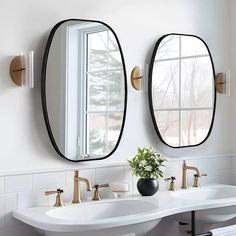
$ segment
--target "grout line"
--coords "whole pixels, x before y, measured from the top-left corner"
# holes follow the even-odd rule
[[[31,174],[31,191],[33,191],[34,187],[33,178],[33,174]]]

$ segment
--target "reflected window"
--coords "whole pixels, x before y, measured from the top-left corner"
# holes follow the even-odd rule
[[[172,34],[162,38],[159,44],[153,61],[152,76],[152,100],[153,114],[161,137],[169,146],[176,147],[196,145],[202,142],[207,136],[211,126],[214,109],[214,74],[211,59],[206,45],[198,38],[193,36],[179,35]]]
[[[67,135],[67,142],[68,152],[76,152],[79,157],[87,158],[91,155],[94,157],[100,157],[110,153],[113,149],[119,137],[122,123],[124,108],[124,76],[121,56],[117,42],[112,32],[103,25],[94,23],[91,23],[85,27],[80,24],[78,27],[74,26],[68,29],[69,52],[68,59],[74,63],[68,63],[68,74],[70,79],[68,81],[68,97],[72,97],[71,102],[69,98],[67,105],[70,114],[77,114],[77,118],[68,115],[67,133],[75,133],[75,135]],[[76,134],[77,148],[70,148],[75,141]],[[78,47],[74,47],[76,41]],[[77,100],[79,103],[72,102]],[[72,46],[70,49],[70,43]]]

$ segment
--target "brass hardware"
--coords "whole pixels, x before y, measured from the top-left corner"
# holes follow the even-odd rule
[[[137,67],[134,67],[131,73],[131,83],[134,89],[139,90],[141,90],[141,78],[142,80],[141,70],[139,66],[135,66]]]
[[[200,187],[199,181],[199,177],[200,177],[205,176],[207,176],[207,173],[202,173],[200,174],[202,175],[198,176],[198,174],[194,174],[193,183],[193,187],[197,187],[195,188]]]
[[[194,177],[193,181],[194,179],[193,183],[193,187],[200,187],[199,181],[199,177],[196,173],[194,176]]]
[[[56,196],[56,201],[54,205],[56,207],[60,207],[64,206],[64,204],[62,200],[61,193],[65,192],[64,191],[60,189],[55,190],[57,191],[46,191],[45,194],[47,196],[54,194],[58,194]]]
[[[201,176],[200,177],[204,176],[208,176],[207,173],[201,173]]]
[[[165,179],[165,181],[171,181],[170,184],[169,189],[167,190],[171,191],[175,191],[176,189],[174,180],[175,182],[176,178],[173,176],[170,177]]]
[[[225,83],[226,85],[225,74],[223,73],[218,73],[215,78],[215,86],[217,91],[222,94],[223,93],[225,92]]]
[[[23,56],[17,56],[11,61],[10,66],[10,75],[12,79],[12,80],[16,85],[21,86],[25,84],[24,77],[25,77],[24,74],[25,73],[24,58]]]
[[[26,86],[32,88],[34,87],[34,52],[32,51],[29,51],[25,52],[21,52],[21,54],[13,58],[13,59],[10,64],[10,68],[9,70],[11,78],[14,83],[19,86]]]
[[[187,170],[192,170],[196,172],[196,174],[194,176],[194,180],[193,187],[197,187],[201,186],[199,184],[199,180],[198,178],[202,176],[207,176],[207,173],[200,173],[200,170],[199,172],[198,168],[191,166],[187,166],[185,161],[183,161],[182,170],[182,184],[181,188],[183,189],[187,189],[187,182],[186,178],[187,180],[186,174]]]
[[[87,191],[91,191],[91,185],[88,179],[79,177],[79,171],[75,171],[74,176],[74,187],[73,198],[72,203],[81,203],[81,199],[80,186],[80,182],[84,182],[85,183],[87,187]]]
[[[199,171],[196,167],[188,166],[187,166],[185,161],[183,161],[182,170],[182,184],[181,188],[183,189],[187,189],[186,172],[188,170],[192,170],[196,171],[197,175],[200,176],[200,172]]]
[[[97,201],[101,200],[99,190],[98,192],[99,188],[108,187],[109,187],[109,184],[103,184],[99,185],[97,184],[93,186],[95,188],[94,195],[93,199],[91,200],[96,201]]]

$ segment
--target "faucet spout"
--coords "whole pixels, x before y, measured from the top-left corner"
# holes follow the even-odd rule
[[[84,178],[78,177],[79,182],[84,182],[86,185],[87,191],[92,191],[92,188],[90,183],[88,179]]]
[[[72,203],[81,203],[81,197],[80,186],[80,182],[84,182],[86,184],[87,190],[87,191],[91,191],[92,188],[91,187],[90,181],[88,179],[80,177],[79,175],[79,171],[75,171],[74,176],[74,187],[73,198]]]
[[[183,189],[187,189],[187,178],[186,174],[187,170],[191,170],[195,171],[199,178],[201,175],[201,174],[199,170],[198,169],[198,168],[191,166],[187,166],[186,162],[184,161],[183,160],[182,171],[182,184],[181,188]]]

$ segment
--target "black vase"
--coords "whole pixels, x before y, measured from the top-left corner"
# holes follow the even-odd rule
[[[146,179],[142,178],[140,178],[137,183],[137,188],[139,192],[142,196],[150,196],[154,195],[157,191],[159,187],[159,184],[157,179],[153,178]]]

